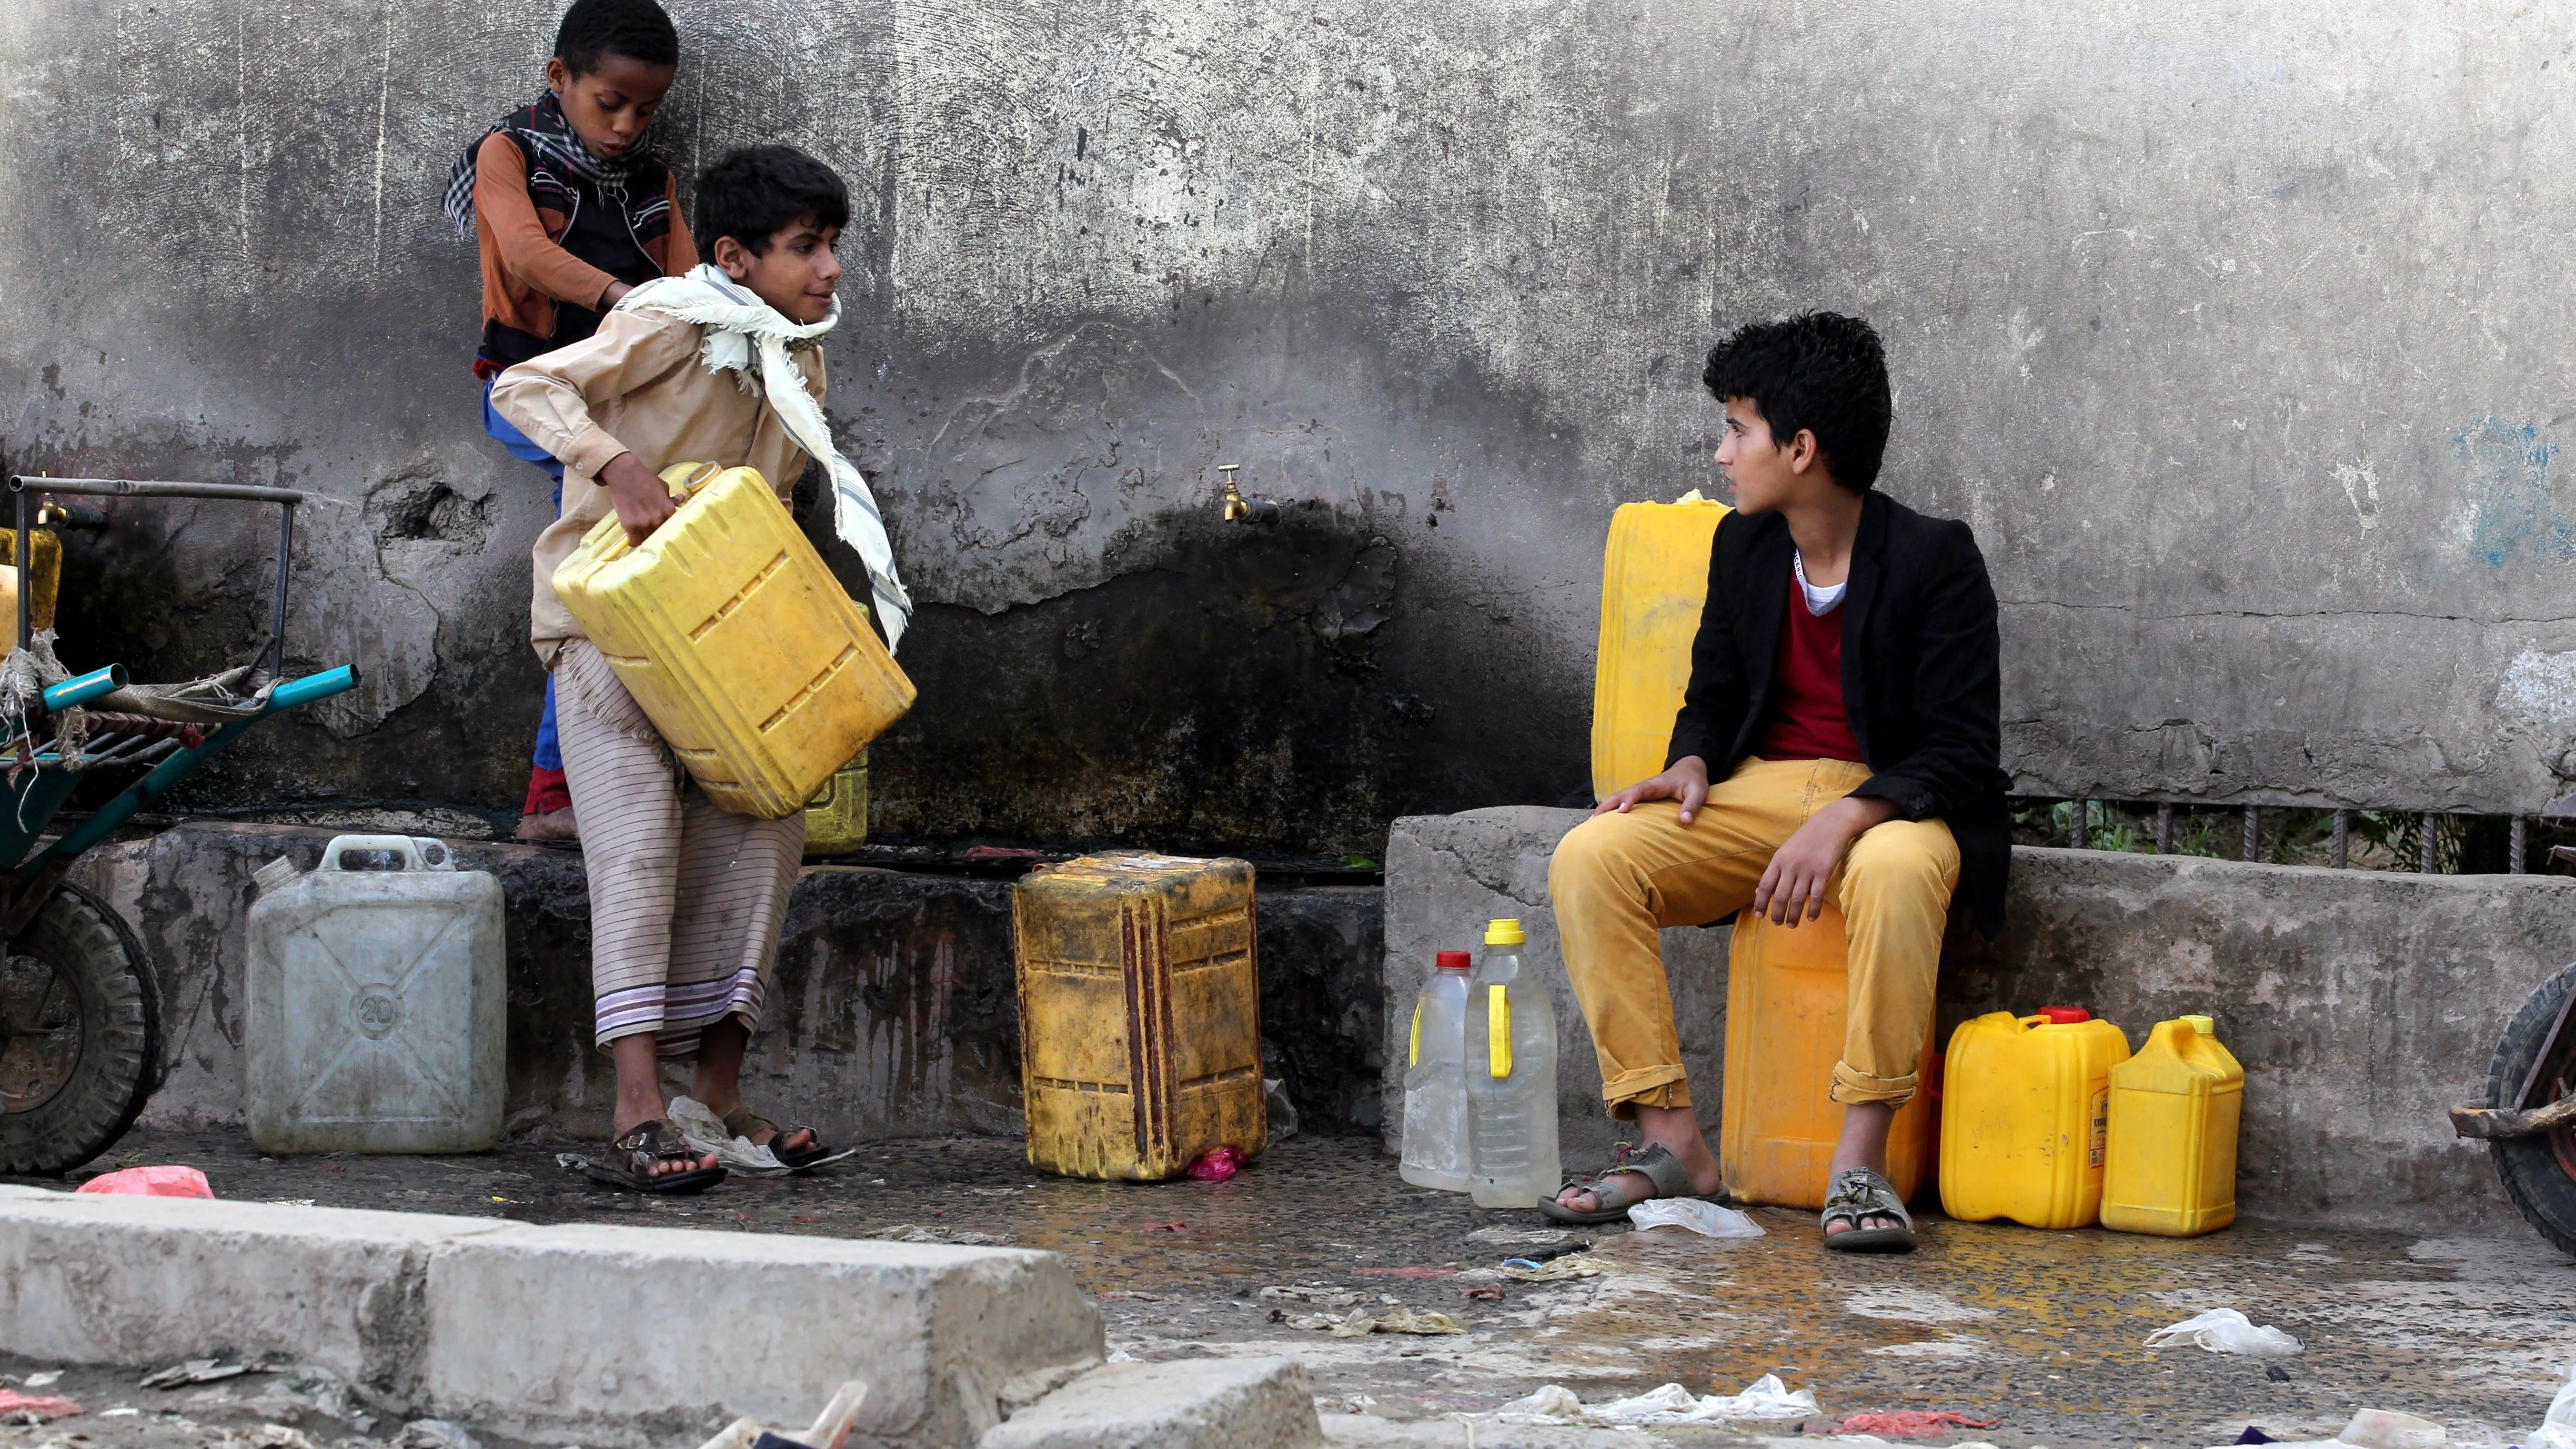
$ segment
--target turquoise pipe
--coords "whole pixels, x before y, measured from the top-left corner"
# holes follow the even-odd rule
[[[102,695],[125,686],[129,679],[122,664],[113,664],[69,679],[45,689],[41,696],[42,705],[49,712],[56,712],[88,703]]]
[[[179,750],[153,767],[145,777],[90,814],[85,821],[19,866],[16,874],[23,880],[31,877],[52,861],[72,859],[100,842],[140,810],[159,801],[182,778],[262,717],[352,690],[359,683],[355,669],[345,666],[281,684],[273,691],[262,716],[227,723],[195,747]]]

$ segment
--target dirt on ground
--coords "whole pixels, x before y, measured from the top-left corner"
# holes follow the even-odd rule
[[[1641,1440],[1477,1418],[1551,1383],[1592,1404],[1677,1383],[1693,1394],[1735,1394],[1766,1373],[1816,1395],[1817,1414],[1718,1429],[1655,1430],[1682,1440],[1829,1434],[1851,1415],[1917,1408],[1992,1422],[1923,1441],[2068,1448],[2233,1445],[2250,1426],[2280,1441],[2331,1437],[2360,1408],[2397,1410],[2443,1423],[2453,1443],[2524,1443],[2576,1355],[2576,1267],[2530,1238],[2433,1239],[2245,1225],[2192,1241],[1925,1220],[1923,1249],[1897,1258],[1826,1253],[1812,1214],[1756,1208],[1762,1239],[1716,1241],[1673,1228],[1557,1230],[1535,1213],[1481,1212],[1461,1196],[1408,1187],[1370,1138],[1294,1138],[1225,1183],[1106,1184],[1045,1177],[1028,1168],[1017,1140],[974,1138],[875,1143],[806,1177],[732,1181],[697,1198],[643,1198],[596,1186],[557,1161],[577,1144],[527,1144],[472,1156],[263,1158],[238,1134],[139,1133],[95,1167],[178,1162],[202,1168],[221,1197],[497,1217],[1022,1246],[1060,1252],[1101,1306],[1111,1350],[1140,1359],[1287,1354],[1305,1365],[1334,1438],[1352,1443],[1552,1444]],[[64,1374],[21,1392],[68,1395],[89,1410],[81,1417],[0,1429],[0,1443],[87,1449],[225,1441],[276,1449],[405,1435],[404,1449],[462,1449],[367,1406],[363,1395],[290,1369],[148,1391],[136,1385],[147,1364],[113,1370],[0,1359],[0,1375]],[[2143,1345],[2149,1332],[2212,1307],[2235,1307],[2304,1341],[2304,1352],[2279,1360]],[[1528,1283],[1501,1274],[1504,1259],[1581,1244],[1579,1276]],[[1457,1334],[1333,1333],[1331,1323],[1408,1312],[1453,1318]]]

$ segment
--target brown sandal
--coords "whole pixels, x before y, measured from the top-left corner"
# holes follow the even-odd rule
[[[765,1144],[780,1163],[792,1171],[809,1167],[831,1155],[831,1150],[823,1145],[819,1134],[806,1127],[784,1129],[746,1106],[740,1106],[721,1117],[725,1130],[737,1138],[756,1140],[756,1134],[764,1131],[772,1134],[770,1142]],[[781,1144],[801,1130],[810,1133],[813,1139],[807,1148],[793,1151],[785,1149]]]
[[[643,1122],[609,1143],[610,1160],[585,1162],[585,1172],[592,1180],[642,1193],[661,1195],[695,1194],[724,1181],[729,1173],[721,1166],[655,1174],[651,1169],[656,1163],[675,1161],[696,1162],[705,1155],[692,1150],[679,1132],[666,1121],[655,1119]]]

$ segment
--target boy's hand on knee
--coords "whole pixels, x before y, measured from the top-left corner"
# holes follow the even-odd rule
[[[609,490],[617,515],[625,528],[630,546],[638,546],[677,510],[666,484],[631,452],[618,454],[600,471],[599,482]]]
[[[1593,815],[1614,811],[1626,813],[1639,802],[1663,799],[1676,799],[1680,802],[1679,819],[1685,826],[1692,822],[1711,788],[1705,760],[1695,755],[1678,759],[1662,773],[1610,795],[1596,805]]]
[[[1878,798],[1846,797],[1819,810],[1777,850],[1757,887],[1753,908],[1755,914],[1791,928],[1820,916],[1829,882],[1862,834],[1896,814],[1892,803]]]

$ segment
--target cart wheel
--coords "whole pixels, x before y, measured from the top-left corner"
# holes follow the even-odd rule
[[[123,1135],[156,1084],[160,1052],[157,993],[141,947],[114,912],[84,890],[65,884],[39,911],[0,964],[0,1174],[57,1175],[94,1158]]]
[[[2493,1162],[2507,1194],[2528,1222],[2559,1250],[2576,1257],[2576,1130],[2563,1128],[2550,1133],[2489,1142]],[[2492,1060],[2487,1101],[2492,1106],[2520,1105],[2510,1100],[2520,1091],[2571,989],[2576,987],[2576,965],[2568,966],[2542,983],[2527,998],[2506,1027]],[[2576,1091],[2576,1029],[2571,1029],[2551,1049],[2534,1092],[2534,1105],[2544,1105]]]

